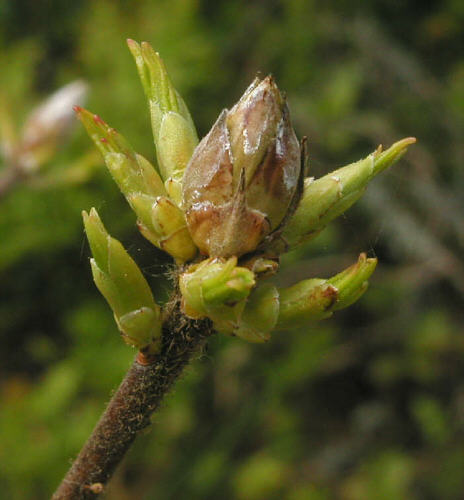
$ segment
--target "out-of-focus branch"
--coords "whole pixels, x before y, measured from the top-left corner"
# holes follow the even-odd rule
[[[43,165],[55,155],[56,151],[68,137],[74,127],[75,119],[72,109],[73,105],[82,104],[87,94],[87,85],[81,81],[75,81],[61,88],[52,94],[39,105],[31,111],[18,137],[14,132],[14,121],[10,113],[4,113],[0,115],[0,153],[3,157],[4,166],[0,173],[0,199],[10,192],[19,182],[37,175]]]

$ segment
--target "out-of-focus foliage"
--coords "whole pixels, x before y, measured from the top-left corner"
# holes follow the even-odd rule
[[[83,77],[90,85],[89,107],[122,131],[140,153],[152,157],[152,140],[143,93],[124,38],[147,39],[161,53],[203,136],[222,109],[235,101],[258,71],[271,72],[287,95],[298,134],[309,136],[311,171],[318,176],[340,165],[339,160],[357,159],[381,142],[387,145],[404,136],[415,135],[419,141],[402,162],[370,186],[364,199],[314,242],[285,257],[282,286],[313,275],[328,276],[364,249],[379,257],[379,267],[367,294],[357,305],[318,327],[274,336],[270,343],[260,347],[217,336],[168,398],[150,433],[140,436],[110,486],[108,498],[273,500],[375,499],[460,499],[464,488],[464,333],[463,329],[464,259],[464,168],[464,8],[458,0],[427,3],[374,1],[363,3],[297,0],[260,2],[191,0],[35,2],[10,0],[0,3],[0,89],[19,124],[34,103],[67,81]],[[99,171],[87,184],[40,190],[25,185],[0,201],[0,465],[0,488],[5,499],[47,498],[90,432],[110,392],[120,381],[133,355],[119,340],[109,310],[92,284],[79,212],[96,204],[114,234],[144,266],[147,279],[156,282],[163,270],[160,254],[133,231],[133,217],[107,174]],[[65,169],[90,147],[82,131],[59,154],[53,169]],[[166,285],[158,286],[157,301],[165,297]]]

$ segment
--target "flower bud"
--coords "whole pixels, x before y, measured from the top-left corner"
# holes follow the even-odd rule
[[[224,110],[208,134],[196,148],[184,174],[183,183],[183,203],[189,229],[193,239],[203,254],[222,257],[239,256],[254,251],[266,236],[278,228],[296,194],[301,168],[299,143],[291,126],[287,106],[272,78],[268,77],[261,81],[256,78],[239,101],[230,111]]]

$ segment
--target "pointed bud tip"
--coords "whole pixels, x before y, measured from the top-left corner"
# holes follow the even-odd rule
[[[415,143],[417,142],[417,138],[413,137],[408,137],[403,139],[399,141],[398,142],[398,143],[402,143],[406,145],[410,145]]]
[[[74,106],[73,109],[78,117],[86,127],[92,126],[91,122],[99,127],[103,127],[108,128],[108,126],[104,120],[98,115],[82,107],[78,106]]]
[[[378,260],[376,257],[372,257],[368,258],[366,252],[363,252],[359,255],[357,263],[353,265],[353,267],[368,266],[374,266],[377,264]]]
[[[83,107],[79,106],[75,105],[77,106],[73,106],[73,109],[76,114],[77,118],[84,124],[85,128],[89,122],[93,121],[94,114],[88,110]]]
[[[364,252],[360,253],[360,254],[358,258],[358,263],[362,263],[366,261],[367,257],[367,254]]]
[[[88,213],[85,209],[81,213],[83,219],[85,225],[89,220],[90,219],[98,219],[99,221],[99,217],[98,213],[94,207],[92,207]]]
[[[406,137],[396,142],[386,150],[385,151],[382,144],[379,145],[374,153],[374,156],[378,156],[380,154],[389,150],[393,150],[397,153],[401,152],[406,148],[411,145],[417,142],[417,139],[414,137]]]
[[[94,113],[93,118],[94,122],[101,125],[105,125],[105,123],[104,121],[99,115],[95,114]]]
[[[272,74],[268,74],[263,80],[265,82],[270,85],[274,85],[275,83],[275,82],[274,78]]]
[[[142,50],[146,55],[148,52],[157,59],[159,63],[162,63],[162,59],[158,51],[155,51],[153,47],[150,43],[151,42],[143,41],[139,44]]]
[[[266,87],[270,88],[273,92],[278,92],[280,96],[281,94],[277,86],[274,76],[270,74],[263,79],[258,83],[258,87]]]
[[[373,175],[376,175],[384,170],[393,164],[401,158],[406,152],[408,147],[416,142],[416,137],[408,137],[400,140],[396,142],[387,149],[383,150],[382,146],[379,146],[372,156],[373,156],[375,167],[374,165]]]
[[[95,207],[93,207],[90,209],[89,216],[93,218],[98,218],[98,219],[100,218],[98,213]]]

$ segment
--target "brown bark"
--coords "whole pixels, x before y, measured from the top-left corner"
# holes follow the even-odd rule
[[[118,389],[112,398],[94,430],[51,499],[60,500],[95,499],[103,492],[106,484],[136,437],[138,432],[150,425],[150,416],[159,406],[164,396],[189,362],[193,354],[198,351],[212,332],[209,320],[196,321],[186,318],[180,310],[179,301],[172,303],[168,310],[163,329],[163,346],[160,354],[150,358],[139,353]]]

